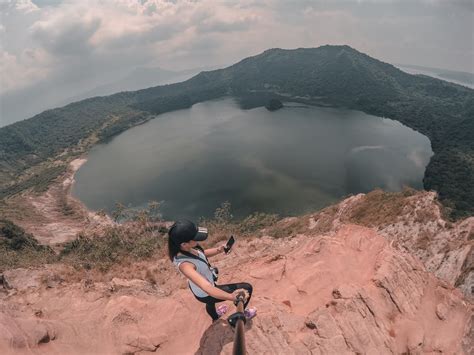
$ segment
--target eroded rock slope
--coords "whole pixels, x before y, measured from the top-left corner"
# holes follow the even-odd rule
[[[258,307],[259,315],[246,325],[247,348],[250,354],[337,354],[364,353],[370,354],[399,353],[472,353],[472,305],[458,288],[428,272],[420,259],[384,235],[385,231],[344,222],[335,217],[340,209],[347,208],[352,202],[347,200],[333,211],[330,220],[320,214],[282,221],[277,227],[289,236],[278,238],[268,236],[239,241],[233,253],[227,256],[218,256],[215,262],[221,271],[221,283],[243,281],[252,283],[255,289],[252,305]],[[136,279],[136,274],[124,274],[109,281],[95,282],[86,278],[79,282],[66,281],[64,271],[57,265],[38,270],[14,270],[4,274],[0,305],[0,354],[127,354],[135,353],[190,354],[231,354],[233,332],[224,319],[212,324],[200,303],[193,298],[182,279],[166,259],[140,264],[140,269],[154,265],[157,271],[156,283]],[[318,223],[328,223],[323,229]]]

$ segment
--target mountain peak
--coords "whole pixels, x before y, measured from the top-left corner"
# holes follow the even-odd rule
[[[302,54],[318,54],[318,52],[322,52],[326,51],[330,52],[345,51],[355,54],[360,54],[362,53],[353,48],[348,45],[332,45],[328,44],[317,47],[300,47],[292,49],[276,48],[271,48],[266,50],[261,53],[253,57],[255,57],[279,54],[299,55]]]

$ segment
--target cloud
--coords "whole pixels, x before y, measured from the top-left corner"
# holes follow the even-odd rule
[[[230,0],[226,1],[204,0],[99,0],[63,0],[0,0],[0,10],[3,16],[0,25],[1,88],[2,116],[8,116],[8,122],[21,118],[27,118],[27,114],[64,103],[70,97],[125,76],[139,66],[162,67],[175,70],[206,66],[224,66],[272,47],[292,48],[301,47],[314,47],[325,44],[347,44],[384,61],[472,71],[474,54],[472,17],[474,9],[472,1],[456,0],[449,1],[431,0],[398,1],[392,0],[347,0],[343,1],[315,0],[286,1],[282,0]],[[26,95],[36,95],[34,100],[38,105],[24,105]]]
[[[40,49],[27,49],[17,55],[14,55],[6,51],[0,51],[0,86],[4,92],[18,89],[29,86],[29,83],[44,79],[49,74],[50,70],[45,64],[48,60],[49,55]]]
[[[177,23],[162,23],[147,27],[147,28],[136,29],[132,31],[128,31],[115,36],[111,36],[102,40],[95,45],[102,46],[112,49],[120,49],[132,46],[142,46],[172,39],[175,36],[185,29],[184,25]]]
[[[355,147],[351,149],[350,153],[358,153],[363,151],[372,150],[376,150],[387,149],[383,146],[379,145],[375,146],[361,146]]]
[[[258,24],[258,17],[254,15],[249,16],[235,18],[223,19],[216,16],[208,18],[201,22],[196,25],[196,30],[201,33],[218,32],[233,32],[246,31],[250,29],[254,25]]]
[[[0,10],[4,13],[6,14],[14,12],[18,12],[27,13],[35,11],[39,10],[38,9],[38,8],[32,1],[28,0],[7,0],[0,3]]]
[[[43,48],[47,50],[53,55],[82,55],[87,54],[93,50],[90,40],[93,35],[99,30],[101,23],[101,18],[95,18],[84,20],[77,19],[70,21],[65,16],[53,21],[44,21],[36,22],[31,28],[32,36]]]
[[[33,2],[37,7],[41,8],[42,7],[53,6],[57,6],[61,4],[64,0],[32,0],[32,4]]]
[[[105,82],[112,80],[113,76],[142,65],[156,65],[173,66],[173,53],[185,53],[192,56],[191,50],[196,50],[198,55],[203,51],[217,51],[219,46],[218,40],[212,37],[212,33],[224,33],[247,30],[256,23],[257,18],[250,9],[229,9],[227,5],[209,1],[196,2],[192,1],[139,0],[69,1],[36,1],[37,6],[32,1],[22,0],[9,2],[2,5],[5,9],[7,20],[2,25],[9,34],[7,44],[3,54],[6,59],[2,74],[8,84],[3,86],[2,92],[20,89],[24,87],[39,84],[38,80],[43,79],[44,75],[49,75],[53,86],[56,80],[64,81],[71,77],[71,72],[79,73],[79,77],[84,78],[91,77],[90,86],[99,79]],[[27,62],[25,55],[32,52],[43,53],[35,63]],[[202,66],[208,62],[191,64],[190,57],[183,66]],[[154,58],[167,58],[162,62],[149,62]],[[33,17],[26,14],[36,12]],[[19,47],[17,39],[22,42]]]

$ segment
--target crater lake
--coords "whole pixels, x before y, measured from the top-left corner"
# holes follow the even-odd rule
[[[285,103],[285,107],[272,113],[263,108],[244,110],[231,98],[196,104],[190,108],[160,115],[148,122],[125,131],[105,144],[98,145],[91,150],[87,161],[76,174],[72,193],[91,209],[112,212],[117,201],[132,208],[143,208],[150,201],[161,201],[161,212],[166,219],[186,218],[196,220],[200,217],[212,217],[216,209],[225,201],[231,202],[233,216],[240,219],[254,212],[276,213],[282,216],[291,216],[322,208],[348,195],[380,188],[390,191],[399,191],[406,185],[420,190],[425,169],[433,152],[428,138],[396,121],[368,115],[362,112],[343,109],[308,106],[295,103]]]

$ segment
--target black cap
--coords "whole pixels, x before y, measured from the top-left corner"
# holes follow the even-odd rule
[[[182,219],[175,222],[171,227],[168,232],[169,238],[178,246],[182,243],[191,241],[192,240],[198,241],[202,241],[206,239],[208,235],[207,228],[197,227],[192,221]]]

